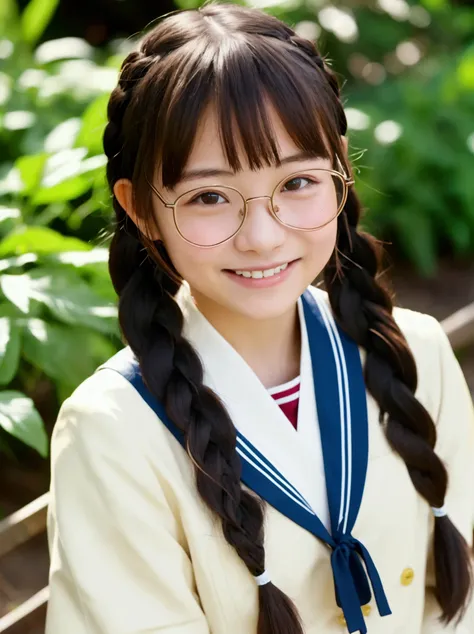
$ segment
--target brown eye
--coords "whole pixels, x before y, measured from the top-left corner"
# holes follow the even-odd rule
[[[287,181],[284,186],[284,190],[289,191],[299,191],[303,189],[310,184],[315,182],[310,179],[302,176],[297,176],[299,177],[294,177]]]
[[[191,201],[191,203],[201,204],[207,206],[211,206],[220,204],[228,202],[224,196],[221,193],[209,191],[210,192],[202,192]]]

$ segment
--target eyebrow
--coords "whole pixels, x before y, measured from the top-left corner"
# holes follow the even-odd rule
[[[180,182],[183,182],[199,178],[222,176],[235,176],[235,172],[216,168],[202,168],[204,169],[185,170],[180,178]],[[300,151],[296,153],[288,156],[281,159],[280,165],[285,165],[294,162],[298,162],[323,158],[320,154],[307,151]]]

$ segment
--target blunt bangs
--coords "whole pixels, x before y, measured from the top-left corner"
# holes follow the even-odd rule
[[[249,168],[255,170],[264,166],[279,165],[281,159],[269,116],[269,106],[273,107],[296,146],[307,153],[333,160],[341,147],[333,95],[320,70],[296,46],[275,37],[262,36],[257,33],[232,32],[229,28],[209,27],[210,19],[202,19],[202,36],[190,39],[158,60],[144,77],[127,114],[127,127],[132,126],[137,134],[127,134],[128,138],[139,138],[138,145],[132,153],[135,157],[134,165],[129,165],[142,209],[145,204],[145,180],[152,180],[158,173],[164,188],[173,188],[179,181],[188,161],[200,122],[209,107],[215,108],[223,150],[230,168],[237,172],[243,169],[240,157],[242,152]]]

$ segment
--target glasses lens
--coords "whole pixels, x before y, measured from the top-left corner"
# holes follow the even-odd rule
[[[302,229],[314,229],[324,226],[337,216],[344,202],[345,184],[342,177],[323,170],[313,169],[292,176],[282,181],[273,194],[273,208],[281,222],[289,226]]]
[[[194,244],[202,246],[211,246],[219,244],[232,236],[238,231],[244,220],[244,200],[240,194],[232,189],[224,187],[213,188],[204,187],[190,191],[178,199],[175,209],[175,217],[178,230],[185,239]]]

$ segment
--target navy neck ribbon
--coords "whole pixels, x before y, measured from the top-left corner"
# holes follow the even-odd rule
[[[381,580],[369,552],[361,542],[351,535],[360,507],[365,483],[368,459],[368,421],[365,384],[358,347],[337,325],[327,304],[317,299],[307,290],[302,297],[304,315],[307,328],[324,462],[331,529],[330,533],[300,493],[241,433],[237,432],[237,450],[242,464],[241,481],[280,512],[327,544],[331,550],[331,560],[337,605],[342,608],[348,632],[366,634],[367,630],[361,607],[370,602],[373,590],[379,614],[385,616],[391,613]],[[163,406],[146,388],[141,376],[138,362],[129,348],[125,348],[101,367],[116,370],[128,380],[181,444],[185,446],[183,434],[168,417]]]

